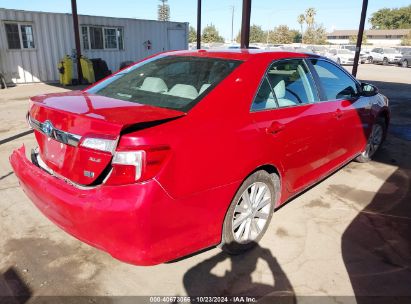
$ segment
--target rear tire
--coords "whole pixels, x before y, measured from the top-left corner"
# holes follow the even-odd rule
[[[230,254],[239,254],[252,248],[260,241],[267,229],[271,220],[274,210],[275,205],[279,197],[280,191],[280,180],[277,174],[270,174],[264,170],[260,170],[250,175],[242,184],[234,197],[226,214],[223,226],[221,249]]]
[[[374,62],[373,57],[371,56],[369,57],[368,58],[368,63],[373,64]]]
[[[389,61],[388,62],[388,58],[384,57],[382,63],[384,65],[388,65]]]
[[[405,58],[401,63],[401,65],[403,68],[407,68],[408,66],[408,62]]]
[[[379,117],[372,127],[372,129],[368,139],[367,142],[365,149],[356,159],[357,162],[366,163],[364,162],[369,162],[373,157],[382,144],[385,138],[386,132],[387,127],[384,119]]]

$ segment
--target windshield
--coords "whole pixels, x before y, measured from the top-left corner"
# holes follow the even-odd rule
[[[88,93],[149,105],[183,111],[187,112],[196,104],[211,90],[235,69],[242,61],[214,58],[204,58],[184,56],[158,56],[135,65],[116,74],[86,91]]]

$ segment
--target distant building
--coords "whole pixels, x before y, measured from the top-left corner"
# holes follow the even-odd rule
[[[55,82],[59,80],[58,61],[66,55],[73,55],[75,48],[72,14],[25,11],[0,8],[0,73],[4,74],[8,82],[20,83],[43,82]],[[188,22],[175,22],[133,19],[129,18],[117,18],[97,16],[79,15],[79,25],[82,54],[90,58],[101,58],[106,61],[110,70],[117,71],[122,61],[135,61],[156,53],[167,50],[188,49]]]
[[[395,46],[400,45],[403,37],[410,33],[411,29],[395,29],[393,30],[366,30],[365,33],[367,36],[367,43],[378,46]],[[332,44],[348,44],[350,36],[357,36],[359,30],[335,30],[327,35],[327,41]]]

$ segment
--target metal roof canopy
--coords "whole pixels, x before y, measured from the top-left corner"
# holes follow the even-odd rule
[[[243,0],[242,16],[241,37],[241,48],[248,48],[249,46],[250,25],[251,9],[251,0]],[[367,10],[368,6],[368,0],[363,0],[361,15],[358,33],[357,38],[356,49],[353,66],[352,73],[355,78],[358,68],[359,59],[361,48]],[[201,0],[198,0],[197,5],[197,49],[201,49]]]

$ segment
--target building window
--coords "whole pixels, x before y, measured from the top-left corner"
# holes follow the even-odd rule
[[[85,26],[81,27],[82,40],[83,44],[83,49],[89,49],[89,38],[88,27],[83,27]]]
[[[123,28],[117,28],[118,45],[118,48],[121,50],[125,49],[124,48],[124,44],[123,37],[124,36],[123,32]]]
[[[108,49],[117,49],[118,45],[117,47],[118,40],[117,42],[117,36],[116,29],[114,28],[104,28],[104,34],[105,48]]]
[[[124,50],[124,32],[123,28],[102,27],[94,26],[82,26],[81,28],[83,47],[83,49],[113,49]]]
[[[90,43],[91,49],[103,49],[103,31],[101,27],[91,27],[89,28],[90,36]]]
[[[33,26],[29,24],[9,23],[5,23],[5,28],[7,39],[9,49],[31,49],[35,48],[33,30]]]

